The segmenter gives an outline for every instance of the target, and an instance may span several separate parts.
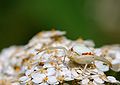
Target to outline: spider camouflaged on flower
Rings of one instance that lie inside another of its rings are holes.
[[[81,39],[73,40],[68,39],[63,35],[65,35],[65,31],[59,31],[53,30],[51,31],[44,31],[39,33],[31,39],[27,45],[23,46],[13,46],[9,48],[3,50],[0,55],[0,85],[56,85],[60,84],[67,85],[104,85],[108,83],[111,84],[119,84],[120,82],[117,80],[112,76],[106,76],[104,72],[109,71],[109,67],[110,68],[115,71],[120,71],[119,62],[120,64],[119,58],[120,50],[119,52],[120,46],[118,45],[104,46],[100,48],[94,48],[95,44],[92,40],[84,40],[80,38]]]
[[[49,47],[46,49],[40,50],[42,51],[56,49],[63,49],[65,52],[64,61],[65,61],[65,58],[66,56],[71,60],[79,64],[86,64],[84,70],[85,70],[88,64],[90,64],[96,60],[102,61],[110,65],[111,68],[112,64],[106,59],[102,56],[96,56],[94,52],[90,49],[84,45],[82,44],[77,44],[79,45],[75,45],[69,50],[65,49],[67,48],[61,47]],[[64,63],[66,62],[64,62],[62,62]]]

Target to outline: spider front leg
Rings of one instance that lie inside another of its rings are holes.
[[[50,47],[40,50],[37,49],[37,51],[39,51],[37,54],[43,51],[49,50],[60,49],[64,50],[65,54],[66,55],[62,57],[64,57],[63,62],[64,65],[68,68],[67,64],[65,63],[65,59],[67,55],[68,57],[68,50],[64,47],[59,46],[57,47]]]

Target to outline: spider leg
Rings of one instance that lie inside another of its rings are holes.
[[[68,54],[68,52],[66,48],[64,47],[59,46],[57,47],[49,47],[38,51],[40,52],[36,54],[38,54],[43,51],[47,50],[47,49],[51,50],[56,49],[60,49],[64,50],[65,54],[63,61],[63,64],[69,69],[66,63],[65,64],[65,59]]]
[[[89,64],[85,64],[85,66],[83,70],[83,74],[84,73],[88,65]]]
[[[107,60],[104,56],[95,56],[95,60],[101,61],[106,63],[107,64],[111,67],[112,67],[112,66],[111,62]]]

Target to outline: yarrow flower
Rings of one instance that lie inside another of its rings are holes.
[[[85,40],[81,39],[73,40],[68,39],[64,36],[66,32],[62,31],[57,31],[53,30],[51,31],[44,31],[39,33],[32,38],[27,45],[21,46],[12,46],[8,48],[3,49],[0,55],[0,85],[51,85],[56,85],[60,84],[67,85],[71,84],[74,85],[104,85],[107,83],[116,83],[116,84],[120,83],[115,77],[111,76],[107,76],[104,72],[108,71],[111,69],[118,72],[120,71],[120,45],[116,45],[104,46],[100,48],[95,48],[95,43],[91,40]]]

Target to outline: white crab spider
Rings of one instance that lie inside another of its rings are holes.
[[[68,50],[64,47],[60,46],[56,47],[49,47],[45,49],[39,51],[44,51],[48,49],[48,50],[57,49],[63,49],[65,51],[66,56],[65,55],[64,58],[63,64],[65,62],[65,58],[67,56],[70,60],[75,62],[79,64],[85,64],[85,66],[83,71],[83,73],[86,68],[88,64],[90,64],[96,60],[105,62],[105,63],[110,65],[110,68],[112,66],[110,62],[102,56],[96,56],[93,51],[92,51],[87,47],[84,45],[78,44],[80,45],[75,45],[69,50]]]

